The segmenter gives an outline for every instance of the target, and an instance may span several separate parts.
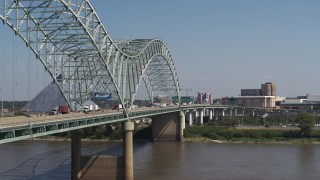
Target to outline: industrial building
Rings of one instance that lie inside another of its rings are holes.
[[[286,98],[276,96],[276,84],[273,82],[268,82],[264,84],[261,84],[261,89],[241,89],[241,96],[232,97],[228,97],[222,98],[222,104],[225,105],[239,106],[248,107],[272,108],[280,108],[279,106],[282,101]]]
[[[299,96],[296,98],[287,98],[285,101],[281,102],[280,107],[281,109],[296,110],[320,110],[320,95],[309,94],[306,96]]]
[[[228,97],[222,98],[222,104],[225,105],[237,106],[250,107],[269,108],[276,108],[279,103],[285,99],[283,97],[271,96],[238,96],[236,97]]]
[[[276,84],[273,82],[268,82],[264,84],[261,84],[261,89],[241,89],[241,96],[276,96]]]
[[[273,82],[268,82],[266,83],[261,85],[261,90],[262,96],[276,96],[276,84]]]
[[[261,89],[241,89],[241,96],[261,96],[262,94]]]

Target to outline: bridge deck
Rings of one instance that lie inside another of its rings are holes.
[[[155,116],[155,115],[173,112],[177,112],[183,110],[187,110],[201,108],[217,108],[224,109],[229,107],[227,106],[197,105],[193,105],[191,106],[174,107],[160,108],[152,107],[144,108],[140,108],[134,109],[130,112],[129,117],[126,117],[122,111],[110,110],[106,110],[98,111],[94,113],[84,114],[86,113],[73,113],[57,115],[47,115],[27,117],[9,117],[1,119],[0,134],[0,144],[10,142],[36,137],[37,137],[79,129],[111,123],[116,122],[126,121],[139,118]]]

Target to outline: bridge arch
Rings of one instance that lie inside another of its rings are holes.
[[[130,87],[135,86],[129,91],[133,94],[128,93],[129,96],[127,98],[131,100],[131,105],[134,102],[138,89],[142,87],[139,86],[143,80],[146,85],[146,88],[148,92],[151,102],[155,96],[180,96],[178,76],[177,75],[174,63],[171,55],[167,47],[164,42],[158,39],[135,39],[137,40],[123,41],[118,43],[119,48],[125,53],[130,54],[131,64],[127,67],[133,69],[134,73],[136,77],[132,76],[125,87]]]
[[[180,97],[179,83],[178,78],[172,57],[167,47],[161,40],[155,39],[141,39],[125,41],[113,41],[110,37],[89,1],[90,0],[49,0],[45,1],[31,0],[0,0],[0,19],[14,31],[26,44],[41,62],[54,81],[57,85],[65,99],[71,107],[81,103],[86,100],[91,99],[94,92],[103,93],[112,93],[113,99],[118,101],[123,104],[130,102],[129,104],[133,104],[140,82],[145,80],[150,99],[157,95],[176,95]],[[130,107],[124,111],[129,113]]]

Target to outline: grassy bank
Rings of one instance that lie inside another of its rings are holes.
[[[279,143],[300,144],[311,144],[320,142],[320,131],[313,130],[308,137],[302,136],[299,130],[274,129],[237,129],[233,127],[213,126],[194,126],[190,127],[186,127],[184,131],[184,136],[186,140],[193,141],[212,141],[216,142],[237,143]]]

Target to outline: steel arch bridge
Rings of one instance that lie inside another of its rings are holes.
[[[59,88],[70,107],[75,107],[76,104],[80,104],[84,101],[92,98],[93,93],[112,93],[114,99],[118,100],[121,104],[128,104],[125,114],[129,112],[137,94],[138,89],[144,83],[151,100],[157,95],[178,96],[180,100],[180,91],[178,78],[175,66],[171,55],[166,45],[160,39],[140,39],[124,41],[113,41],[109,35],[91,4],[88,0],[0,0],[0,19],[14,31],[36,55]]]

